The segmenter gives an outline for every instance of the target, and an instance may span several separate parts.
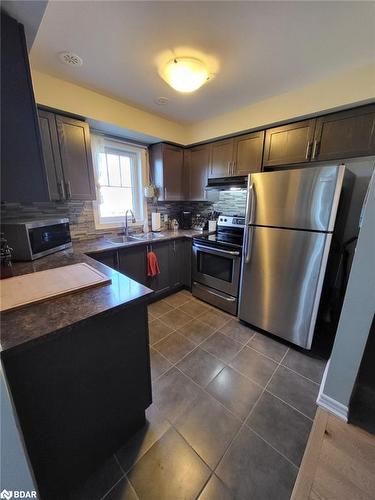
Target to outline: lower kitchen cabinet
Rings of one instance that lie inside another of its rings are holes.
[[[169,293],[178,288],[184,287],[191,288],[191,239],[178,238],[174,240],[158,242],[145,245],[141,245],[110,251],[106,251],[90,254],[88,255],[96,260],[117,270],[138,282],[150,288],[156,292],[156,296]],[[150,250],[154,251],[157,257],[160,270],[160,274],[154,277],[147,277],[147,254]]]
[[[144,285],[149,286],[147,275],[147,247],[143,245],[136,246],[122,249],[118,249],[118,270],[122,273],[133,279],[138,282]]]
[[[158,294],[164,293],[168,291],[170,287],[170,246],[173,245],[173,241],[165,241],[150,245],[149,246],[156,255],[158,260],[160,272],[157,276],[148,278],[148,286]]]
[[[183,286],[186,280],[185,273],[186,275],[185,256],[185,240],[181,239],[177,239],[170,242],[169,249],[169,284],[171,288],[176,287]]]
[[[117,269],[117,251],[106,251],[89,255],[92,258],[114,269]]]

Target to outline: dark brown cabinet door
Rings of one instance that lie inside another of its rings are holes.
[[[141,245],[130,248],[120,249],[118,251],[118,270],[122,273],[140,283],[147,286],[147,255],[146,246]]]
[[[163,143],[150,146],[150,158],[152,179],[158,190],[158,199],[166,201],[177,201],[185,199],[185,189],[184,182],[185,178],[184,171],[184,153],[183,148]]]
[[[183,170],[183,149],[181,148],[168,145],[164,145],[163,152],[164,180],[164,200],[179,200],[184,199]]]
[[[1,201],[16,202],[38,202],[49,201],[48,186],[43,159],[43,155],[35,101],[30,73],[28,57],[23,26],[14,19],[2,12],[1,17],[1,183]]]
[[[95,199],[95,187],[90,142],[90,133],[88,124],[82,121],[59,115],[56,115],[56,120],[63,170],[64,174],[66,195],[67,199],[90,200]]]
[[[233,150],[234,142],[232,138],[227,140],[220,141],[218,142],[212,143],[211,156],[211,160],[209,174],[209,178],[226,177],[232,175],[233,161]]]
[[[149,246],[150,249],[155,252],[159,264],[160,272],[157,276],[148,278],[148,286],[157,293],[163,293],[167,291],[170,287],[170,253],[169,246],[170,242],[166,241],[155,244]]]
[[[55,114],[39,109],[38,111],[41,136],[43,150],[44,162],[47,176],[50,198],[52,200],[61,200],[65,199],[65,189],[59,145],[55,118]]]
[[[302,163],[310,161],[311,150],[314,136],[315,120],[307,120],[270,129],[266,131],[265,140],[263,162],[263,167],[271,166],[284,165],[296,163]]]
[[[185,167],[188,172],[188,184],[189,188],[188,196],[189,200],[198,201],[206,200],[206,194],[205,187],[207,183],[208,172],[210,165],[210,145],[205,145],[201,146],[197,146],[186,151],[186,163]]]
[[[185,284],[186,280],[186,255],[185,240],[181,239],[176,239],[169,242],[169,283],[170,287],[174,288],[179,287]]]
[[[118,261],[117,251],[104,251],[104,252],[89,254],[88,255],[92,258],[114,269],[117,269]]]
[[[316,120],[316,127],[315,136],[312,154],[312,160],[326,160],[371,155],[375,154],[375,105],[368,106],[324,116]]]
[[[234,154],[233,175],[246,175],[260,171],[262,166],[262,159],[264,138],[265,132],[261,131],[234,138]]]

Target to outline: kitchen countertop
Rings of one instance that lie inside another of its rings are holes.
[[[133,303],[138,302],[154,292],[150,289],[86,255],[94,253],[140,245],[148,245],[150,241],[138,241],[123,243],[112,243],[103,236],[94,240],[90,240],[74,243],[72,248],[52,254],[32,262],[17,262],[13,264],[13,275],[20,275],[82,262],[87,263],[110,277],[113,282],[109,285],[101,286],[63,296],[40,303],[30,305],[18,310],[3,312],[1,316],[1,355],[10,354],[20,348],[26,348],[38,342],[46,340],[52,335],[57,335],[79,323],[99,314],[104,314],[121,307],[127,307]],[[180,238],[191,238],[203,232],[186,230],[163,231],[164,237],[152,241],[152,243]]]
[[[183,230],[178,230],[176,231],[160,231],[163,236],[150,240],[145,240],[133,241],[122,243],[114,243],[109,240],[110,236],[104,236],[91,240],[86,240],[74,243],[74,248],[78,251],[86,254],[99,253],[105,251],[141,245],[154,244],[160,241],[165,241],[182,238],[187,238],[191,239],[195,236],[206,234],[212,234],[207,231]]]

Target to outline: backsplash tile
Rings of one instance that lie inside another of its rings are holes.
[[[96,230],[94,220],[93,203],[90,201],[68,201],[64,202],[37,202],[28,204],[12,203],[3,203],[1,206],[1,220],[19,219],[32,220],[47,218],[67,217],[70,221],[72,240],[79,240],[91,239],[103,234],[109,234],[118,233],[120,229],[106,230]],[[203,201],[199,202],[189,201],[177,202],[173,201],[169,202],[156,202],[148,201],[147,206],[149,227],[151,228],[151,211],[157,211],[163,214],[168,214],[169,219],[178,218],[182,210],[191,211],[194,215],[199,214],[203,216],[208,216],[212,210],[228,214],[244,214],[246,203],[246,192],[227,192],[219,192],[219,199],[214,202]]]

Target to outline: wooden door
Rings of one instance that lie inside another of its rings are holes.
[[[206,199],[206,194],[205,187],[207,183],[208,172],[210,165],[210,145],[206,145],[198,146],[187,150],[187,156],[186,169],[188,172],[188,183],[189,187],[188,192],[188,199],[194,201],[201,201]]]
[[[67,199],[90,200],[95,199],[95,187],[91,152],[90,141],[90,133],[88,124],[82,121],[70,118],[64,116],[56,115],[56,121],[60,148],[65,184]]]
[[[119,271],[127,276],[144,285],[148,284],[147,283],[147,265],[146,246],[140,245],[135,247],[120,249],[118,251],[118,263]]]
[[[151,289],[158,293],[162,293],[168,290],[170,286],[170,265],[169,258],[170,260],[169,245],[170,242],[166,241],[155,244],[149,245],[149,249],[152,249],[155,253],[157,257],[159,265],[160,270],[160,274],[152,278],[149,278],[148,285]]]
[[[263,167],[271,166],[286,165],[296,163],[302,163],[310,161],[311,151],[314,136],[315,120],[307,120],[266,130],[264,150],[263,161]]]
[[[183,200],[185,196],[183,181],[183,150],[182,148],[169,145],[163,145],[163,172],[164,186],[163,199],[167,201],[179,200]]]
[[[54,114],[41,109],[38,110],[38,111],[41,136],[44,160],[50,196],[50,200],[65,200],[65,189],[60,152],[55,118]]]
[[[211,161],[209,173],[210,178],[226,177],[232,175],[233,155],[233,150],[234,142],[232,138],[230,139],[212,143],[211,157]]]
[[[375,105],[366,106],[321,117],[316,120],[316,127],[312,157],[312,160],[328,160],[371,155],[375,154]]]
[[[234,157],[233,174],[238,176],[242,175],[246,175],[260,171],[262,166],[262,161],[264,137],[265,133],[264,131],[257,132],[234,138]]]

